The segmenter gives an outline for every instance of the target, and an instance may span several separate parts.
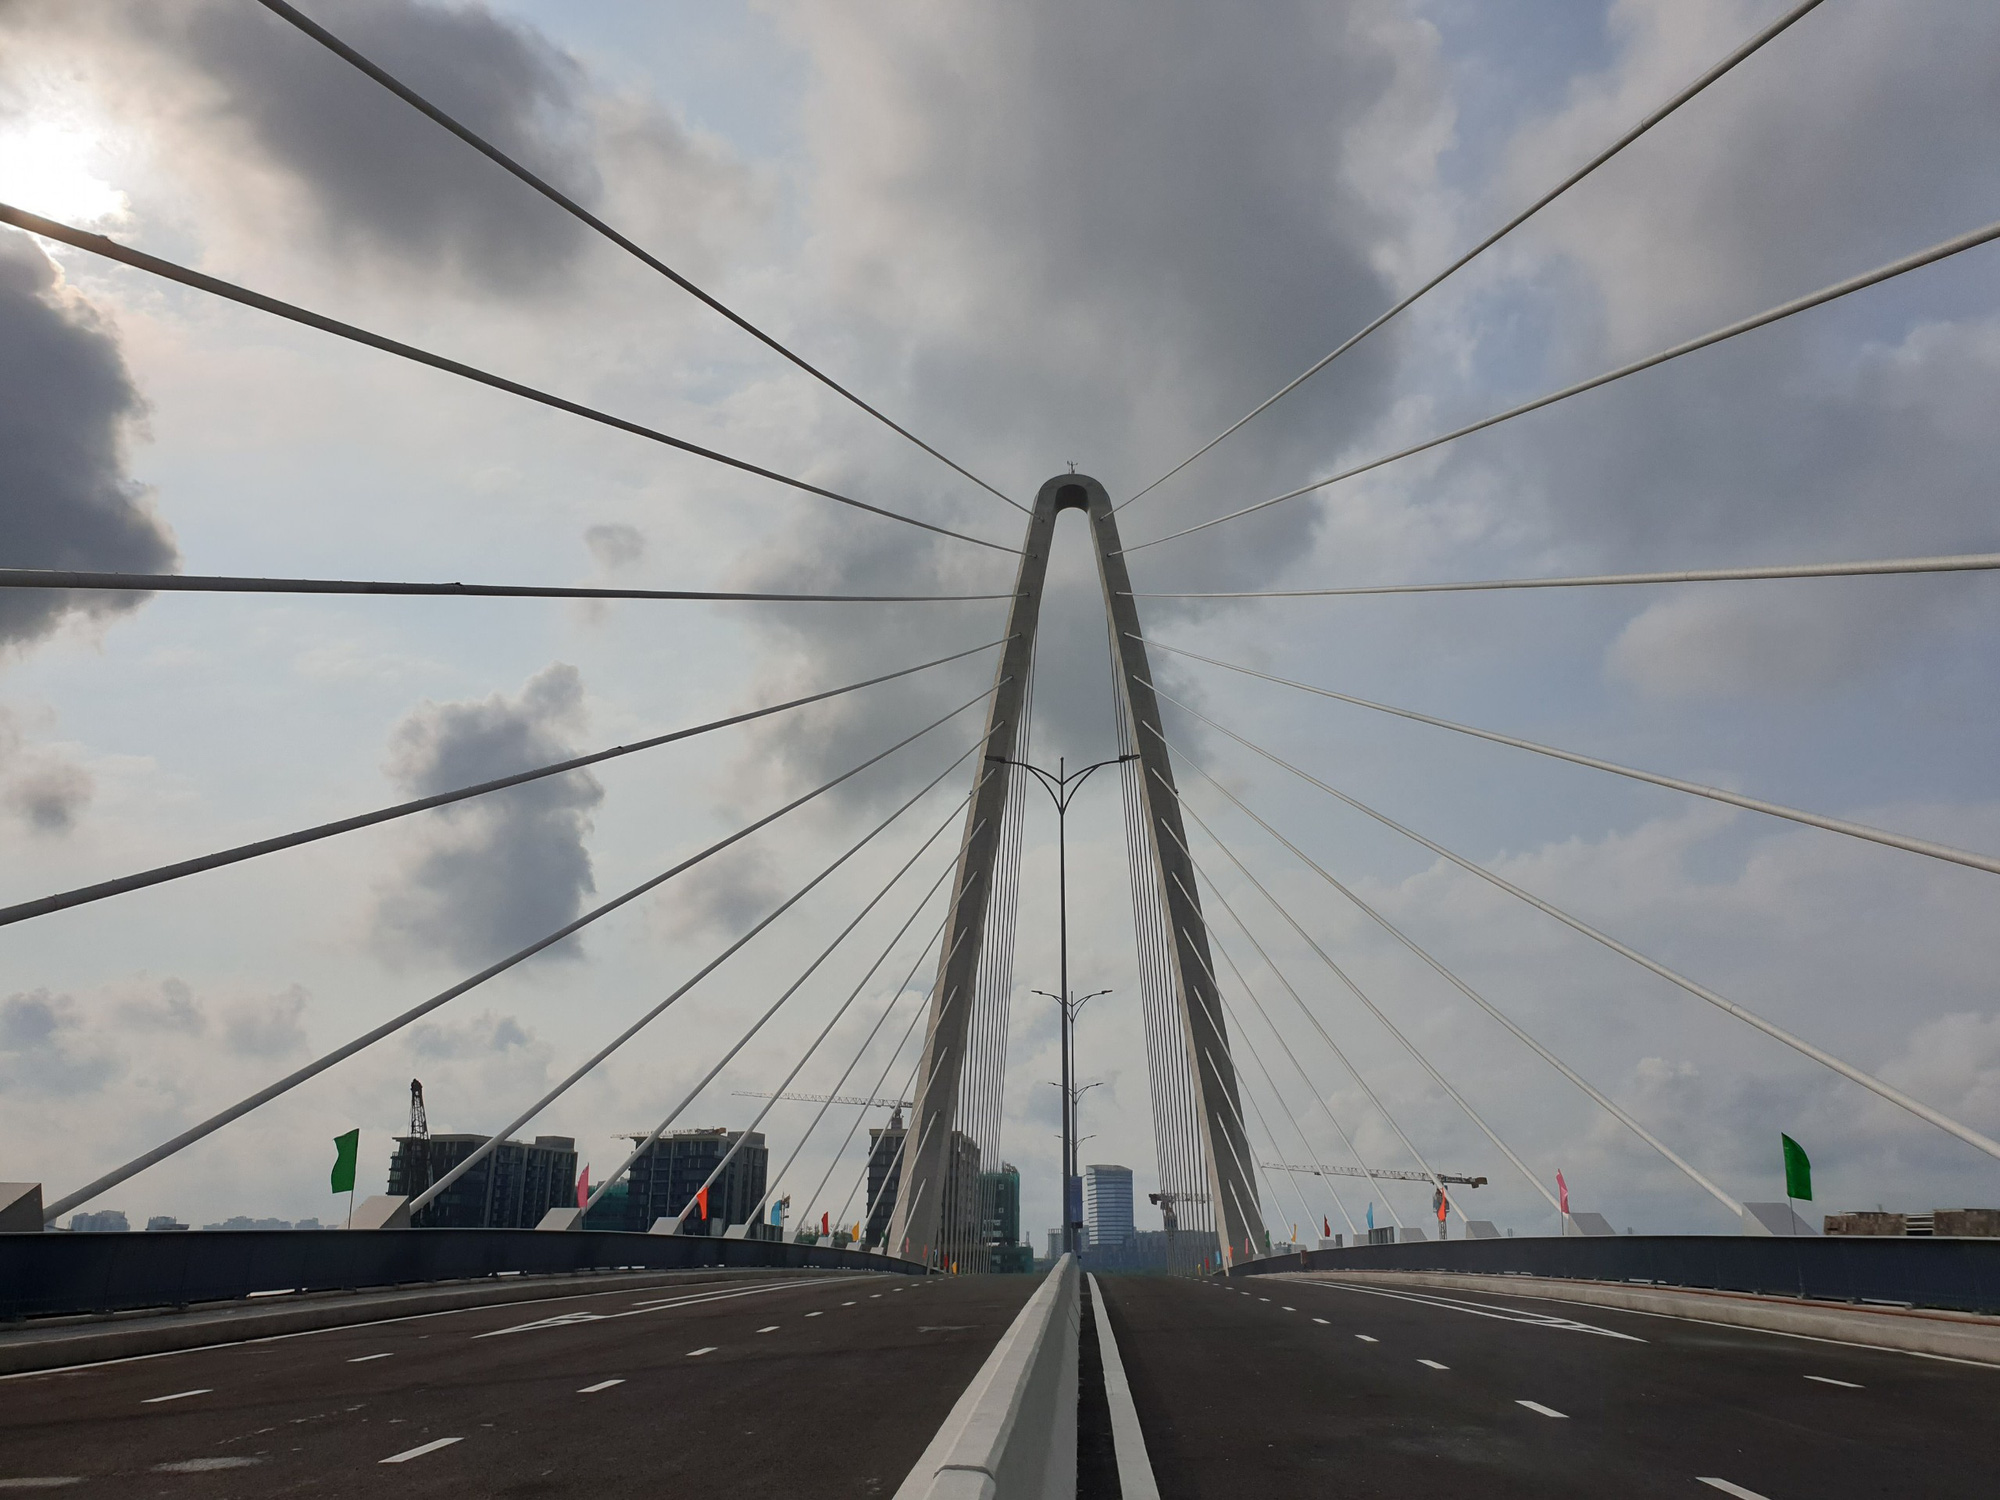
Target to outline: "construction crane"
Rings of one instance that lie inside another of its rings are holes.
[[[853,1105],[904,1110],[913,1108],[913,1102],[909,1100],[786,1092],[775,1093],[751,1091],[734,1091],[734,1096],[807,1102]]]
[[[410,1083],[410,1124],[405,1146],[406,1160],[405,1178],[407,1195],[413,1197],[430,1187],[430,1178],[428,1154],[429,1138],[426,1109],[421,1081],[413,1078]]]
[[[1364,1169],[1357,1167],[1318,1167],[1263,1161],[1259,1164],[1268,1170],[1281,1170],[1286,1172],[1431,1183],[1432,1177],[1427,1173],[1400,1170]],[[1487,1184],[1488,1180],[1485,1176],[1476,1177],[1447,1173],[1438,1173],[1436,1182],[1461,1185],[1473,1188]]]

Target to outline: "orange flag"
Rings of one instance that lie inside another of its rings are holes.
[[[706,1221],[708,1217],[708,1188],[705,1184],[696,1192],[695,1203],[698,1215],[702,1220]]]

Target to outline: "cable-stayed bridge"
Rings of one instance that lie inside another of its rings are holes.
[[[1889,1233],[1829,1237],[1580,1069],[1333,866],[1299,806],[1347,810],[1546,923],[1812,1064],[1817,1086],[1915,1120],[1961,1155],[1969,1193],[1990,1192],[2000,1145],[1985,1127],[1858,1061],[1373,804],[1174,682],[1239,680],[1810,829],[1973,881],[2000,874],[2000,856],[1446,718],[1215,655],[1190,627],[1150,635],[1147,602],[1633,588],[1995,571],[1993,551],[1262,591],[1146,589],[1146,556],[1950,261],[2000,240],[2000,222],[1973,227],[1589,377],[1188,525],[1125,534],[1127,514],[1805,18],[1821,1],[1794,6],[1207,443],[1122,500],[1072,464],[1020,499],[978,476],[299,9],[268,0],[261,7],[468,150],[467,170],[501,172],[1005,508],[975,530],[942,524],[322,313],[84,228],[0,202],[0,222],[153,281],[164,281],[829,505],[860,526],[903,525],[1013,571],[975,592],[747,591],[98,571],[0,554],[0,589],[117,595],[177,592],[971,609],[984,639],[746,710],[0,907],[9,928],[562,777],[901,682],[949,682],[949,710],[919,723],[872,717],[867,756],[237,1099],[217,1098],[81,1183],[42,1182],[36,1162],[0,1159],[0,1339],[2,1488],[63,1488],[169,1474],[175,1483],[357,1491],[390,1464],[398,1480],[454,1494],[669,1489],[724,1480],[762,1493],[812,1471],[841,1491],[906,1495],[1226,1494],[1260,1483],[1494,1492],[1971,1493],[1962,1435],[1988,1428],[2000,1357],[2000,1228],[1971,1213]],[[495,1101],[498,1130],[446,1147],[413,1124],[397,1179],[343,1234],[73,1235],[61,1221],[225,1131],[256,1130],[262,1109],[707,864],[871,772],[895,788],[826,862],[534,1097]],[[1028,821],[1102,767],[1117,779],[1154,1154],[1147,1173],[1168,1243],[1143,1281],[1086,1234],[1073,1029],[1066,846],[1058,833],[1063,1227],[1036,1277],[997,1274],[1023,1256],[1002,1162]],[[1404,951],[1497,1028],[1490,1034],[1712,1202],[1721,1234],[1620,1236],[1509,1130],[1509,1099],[1445,1065],[1336,950],[1349,921]],[[607,1172],[572,1177],[532,1228],[449,1227],[448,1210],[631,1041],[675,1029],[675,1007],[756,944],[789,966]],[[1100,587],[1115,754],[1075,771],[1033,759],[1038,662],[1046,584],[1060,547],[1087,549]],[[1324,1001],[1343,996],[1463,1121],[1482,1158],[1449,1157]],[[758,1102],[689,1169],[665,1169],[727,1077]],[[1504,1178],[1546,1204],[1552,1233],[1509,1236],[1470,1201]],[[894,929],[815,1031],[797,998],[854,955],[869,921]],[[786,919],[816,891],[850,915],[823,945]],[[780,1102],[817,1105],[799,1131],[768,1125]],[[1283,773],[1286,797],[1251,790],[1249,769]],[[777,1048],[783,1063],[752,1079],[743,1060]]]

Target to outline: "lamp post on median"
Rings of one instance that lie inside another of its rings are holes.
[[[1080,1185],[1076,1176],[1075,1104],[1076,1092],[1073,1087],[1073,1018],[1087,1000],[1110,991],[1103,991],[1072,1001],[1068,981],[1066,861],[1066,817],[1070,802],[1092,772],[1103,767],[1139,758],[1135,752],[1094,763],[1074,773],[1066,772],[1066,761],[1060,757],[1057,772],[1052,773],[1030,763],[1001,756],[987,756],[988,760],[1015,766],[1032,773],[1050,795],[1058,815],[1060,995],[1055,996],[1061,1009],[1062,1088],[1064,1096],[1063,1202],[1064,1206],[1063,1249],[1072,1254],[1076,1249],[1076,1231],[1081,1218]]]

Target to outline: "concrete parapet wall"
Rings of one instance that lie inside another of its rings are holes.
[[[1697,1291],[1548,1278],[1457,1273],[1364,1271],[1291,1273],[1284,1279],[1429,1288],[1433,1290],[1589,1305],[1884,1348],[2000,1366],[2000,1318],[1938,1310],[1876,1308],[1722,1291]]]
[[[1077,1492],[1077,1419],[1080,1276],[1074,1256],[1061,1257],[989,1356],[896,1493],[895,1500],[1072,1500]]]
[[[769,1241],[591,1231],[560,1233],[495,1229],[389,1229],[341,1231],[209,1231],[178,1233],[0,1233],[0,1321],[233,1301],[258,1294],[358,1290],[524,1274],[545,1276],[609,1270],[808,1269],[878,1270],[926,1275],[923,1267],[886,1256]]]
[[[1230,1276],[1290,1271],[1425,1271],[1513,1277],[1536,1277],[1749,1293],[1833,1303],[1896,1304],[1973,1313],[2000,1314],[2000,1239],[1845,1236],[1618,1236],[1598,1237],[1528,1237],[1366,1246],[1275,1255],[1235,1265]]]

